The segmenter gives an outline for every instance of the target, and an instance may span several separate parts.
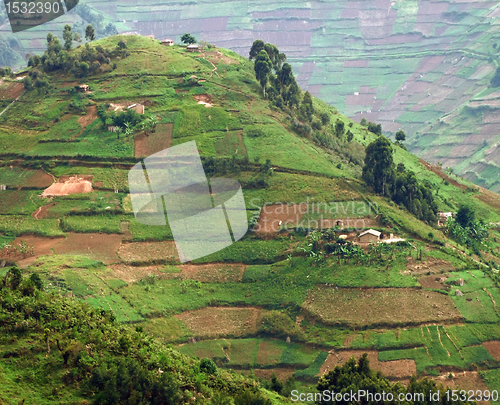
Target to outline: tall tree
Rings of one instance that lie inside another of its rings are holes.
[[[311,94],[307,91],[306,91],[303,97],[303,99],[300,108],[300,112],[303,117],[304,118],[310,121],[312,120],[312,117],[315,111],[313,105]]]
[[[249,52],[249,60],[251,60],[255,58],[260,52],[260,51],[264,50],[265,46],[264,42],[261,40],[259,39],[254,41],[251,48]]]
[[[393,179],[394,164],[392,154],[393,151],[390,142],[385,137],[381,136],[367,146],[366,150],[365,167],[364,165],[362,175],[363,179],[366,183],[374,188],[375,192],[386,195],[389,190],[386,186]]]
[[[71,26],[67,24],[66,24],[64,28],[63,36],[64,42],[65,40],[64,48],[68,51],[71,49],[73,40],[73,36],[71,30]]]
[[[92,25],[93,24],[89,24],[86,28],[85,35],[86,40],[91,41],[93,41],[95,38],[95,31]]]
[[[455,221],[464,228],[471,227],[473,227],[475,223],[476,219],[475,218],[475,212],[471,207],[463,205],[461,205],[458,210],[455,217]]]
[[[266,97],[266,91],[265,91],[268,80],[268,76],[271,72],[272,68],[272,64],[270,58],[265,50],[261,50],[257,56],[255,62],[254,68],[256,75],[257,81],[258,79],[260,83],[263,91],[263,96]]]

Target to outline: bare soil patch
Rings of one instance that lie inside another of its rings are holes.
[[[440,166],[433,165],[427,162],[420,158],[419,159],[420,163],[421,163],[429,170],[436,174],[440,177],[446,180],[451,184],[461,189],[466,189],[467,187],[454,179],[453,179],[447,175],[442,171]]]
[[[270,369],[253,369],[255,376],[259,378],[263,378],[267,380],[270,380],[273,373],[276,375],[279,380],[283,382],[285,381],[296,372],[296,369],[292,368],[272,368]]]
[[[23,92],[24,90],[24,86],[22,82],[15,82],[13,83],[9,83],[4,87],[0,88],[0,99],[15,99],[20,96]]]
[[[382,326],[399,326],[416,325],[431,322],[438,322],[445,323],[462,321],[463,317],[456,308],[451,298],[438,292],[407,288],[380,288],[376,289],[348,288],[333,289],[322,284],[316,286],[309,294],[302,306],[309,314],[327,324],[332,325],[344,325],[350,327]]]
[[[492,356],[495,360],[500,360],[500,341],[490,341],[486,342],[483,342],[483,345],[488,351]]]
[[[443,384],[445,388],[454,389],[458,389],[467,391],[471,390],[475,391],[479,390],[483,392],[487,391],[488,389],[479,373],[475,371],[465,371],[461,372],[453,372],[453,379],[448,378],[450,372],[446,372],[441,376],[431,378],[435,381]],[[487,401],[475,401],[479,405],[484,405],[492,403]]]
[[[194,95],[194,97],[198,102],[198,104],[203,104],[207,107],[212,107],[212,96],[208,94],[202,94],[198,95]]]
[[[108,267],[112,272],[107,278],[114,278],[122,280],[127,283],[133,283],[149,276],[153,275],[157,275],[159,276],[165,274],[158,270],[158,266],[148,266],[142,267],[134,266],[130,266],[123,264],[115,264]]]
[[[120,261],[117,252],[120,247],[122,240],[122,235],[113,234],[91,233],[84,233],[86,234],[68,232],[68,237],[65,239],[54,248],[56,254],[70,254],[87,256],[95,260],[101,261],[106,264],[109,264]]]
[[[380,371],[390,379],[399,379],[408,378],[415,374],[416,374],[416,364],[414,360],[405,359],[392,361],[380,362],[378,359],[378,351],[350,350],[344,351],[335,351],[331,352],[321,367],[318,375],[320,376],[335,368],[336,366],[340,366],[346,362],[350,357],[354,356],[356,360],[360,358],[363,353],[367,353],[371,368],[377,371]]]
[[[163,150],[170,147],[172,142],[173,130],[173,123],[158,123],[154,132],[143,132],[134,138],[134,157],[140,157],[147,156]]]
[[[221,52],[217,51],[208,51],[203,53],[203,56],[214,60],[214,63],[221,62],[225,64],[239,64],[239,62],[222,54]]]
[[[20,268],[24,268],[29,266],[35,262],[37,257],[42,256],[53,255],[52,248],[65,239],[63,237],[55,238],[49,238],[31,235],[24,235],[17,238],[13,241],[13,245],[19,245],[22,241],[26,242],[33,247],[33,256],[28,257],[24,258],[20,255],[13,257],[1,257],[0,258],[5,259],[20,258],[16,261]],[[0,250],[0,256],[2,252]]]
[[[51,203],[49,204],[39,208],[31,214],[32,217],[36,219],[42,219],[47,217],[49,209],[56,205],[58,203]]]
[[[307,213],[308,205],[304,203],[302,204],[293,204],[289,205],[285,204],[280,204],[264,206],[261,211],[256,229],[257,232],[262,233],[270,233],[277,232],[280,228],[282,226],[286,224],[291,225],[297,224],[305,213]]]
[[[428,276],[420,277],[418,280],[422,287],[426,288],[447,290],[451,289],[449,285],[444,285],[444,281],[445,281],[447,277],[443,276],[438,276],[434,275],[432,276]]]
[[[177,267],[181,268],[181,272],[172,274],[173,278],[188,279],[197,280],[203,282],[239,282],[242,280],[244,272],[247,266],[243,264],[207,263],[209,264],[186,264]]]
[[[426,258],[428,259],[422,261],[418,261],[413,258],[408,258],[406,266],[407,272],[414,275],[430,273],[434,274],[439,273],[444,273],[449,271],[454,270],[454,266],[448,261],[431,257]]]
[[[183,322],[192,332],[198,336],[208,337],[227,336],[239,336],[257,332],[257,320],[261,310],[256,308],[209,307],[202,309],[191,311],[187,311],[175,316]]]
[[[161,242],[141,242],[125,243],[118,249],[118,256],[126,263],[147,263],[152,264],[156,262],[162,262],[179,263],[179,260],[176,247],[174,241],[165,241]]]
[[[73,194],[88,193],[93,191],[92,186],[92,176],[81,176],[77,175],[75,176],[61,176],[58,182],[51,185],[43,192],[41,196],[43,197],[60,196],[64,196]]]
[[[86,126],[90,124],[92,122],[97,118],[97,106],[95,105],[91,105],[93,106],[88,107],[86,115],[82,116],[78,119],[78,123],[82,126],[82,130],[77,136],[81,134],[85,130]]]

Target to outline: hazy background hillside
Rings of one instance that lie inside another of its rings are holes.
[[[419,1],[415,0],[319,1],[315,2],[293,1],[281,2],[251,1],[202,1],[198,0],[152,3],[144,0],[130,1],[101,1],[83,0],[77,8],[68,15],[37,28],[13,35],[4,10],[1,19],[1,63],[19,67],[25,63],[23,59],[26,53],[41,53],[49,30],[61,36],[64,24],[75,24],[82,30],[89,21],[100,27],[100,36],[131,31],[160,38],[168,37],[178,41],[183,33],[189,32],[196,37],[233,50],[246,57],[252,41],[258,38],[276,45],[285,53],[298,76],[299,85],[358,121],[363,118],[382,124],[385,132],[395,132],[401,127],[407,132],[410,149],[426,160],[453,168],[453,172],[495,191],[500,191],[500,134],[500,89],[490,88],[490,81],[496,69],[499,38],[498,27],[500,12],[497,1]]]

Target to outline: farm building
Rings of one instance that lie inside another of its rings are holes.
[[[86,92],[90,90],[90,87],[88,85],[84,84],[82,85],[76,86],[77,91],[81,91]]]
[[[189,52],[199,52],[199,46],[196,44],[191,44],[187,46],[186,50]]]
[[[438,212],[438,226],[444,226],[448,218],[453,217],[453,213],[451,212]]]
[[[145,106],[143,104],[137,103],[128,107],[128,109],[133,109],[139,114],[144,114],[145,110]]]
[[[165,39],[161,41],[161,44],[167,46],[172,46],[174,45],[174,41],[171,39]]]
[[[381,240],[380,239],[381,232],[371,229],[369,229],[359,235],[359,241],[362,243],[366,243],[373,242]]]

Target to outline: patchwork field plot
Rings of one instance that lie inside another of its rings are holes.
[[[157,266],[131,266],[123,264],[114,264],[107,267],[112,272],[106,276],[112,279],[117,279],[122,280],[126,283],[131,283],[136,282],[149,276],[160,276],[165,274],[159,270]]]
[[[418,373],[431,371],[433,368],[448,367],[456,367],[463,370],[472,370],[476,367],[486,368],[493,367],[497,367],[497,363],[483,345],[476,345],[459,348],[442,326],[434,325],[427,325],[422,328],[422,333],[425,346],[410,349],[381,351],[379,354],[379,360],[383,361],[403,359],[411,359],[415,360]]]
[[[135,157],[145,157],[170,147],[172,140],[174,125],[173,123],[158,123],[154,132],[142,133],[134,138],[135,151],[134,154]]]
[[[53,178],[42,170],[28,170],[15,167],[0,167],[0,184],[5,185],[9,188],[29,187],[32,188],[44,188],[49,186],[53,183]]]
[[[415,289],[338,289],[326,287],[321,285],[314,288],[307,298],[302,307],[325,323],[330,324],[349,325],[350,327],[379,326],[385,325],[390,326],[417,324],[427,322],[455,322],[463,319],[461,314],[456,310],[452,300],[448,297],[435,292]]]
[[[232,337],[257,333],[257,320],[261,310],[256,308],[238,308],[216,307],[209,307],[198,310],[185,312],[175,316],[184,323],[195,336],[204,337],[215,337],[232,336]]]
[[[276,367],[285,368],[305,369],[312,363],[323,353],[323,362],[326,357],[326,353],[310,347],[298,344],[269,339],[255,338],[247,339],[219,339],[187,344],[178,347],[181,352],[199,357],[205,357],[212,358],[216,361],[228,367],[235,366],[245,368]],[[268,358],[265,353],[272,353]]]
[[[344,364],[349,358],[354,356],[356,360],[360,358],[363,353],[367,353],[370,363],[370,367],[376,371],[380,371],[389,378],[396,379],[404,379],[409,378],[416,373],[416,365],[414,360],[399,360],[383,362],[379,361],[378,352],[374,351],[363,351],[343,350],[341,351],[335,351],[331,353],[321,367],[320,371],[320,375],[328,372],[332,370],[337,366]]]
[[[179,263],[179,260],[174,242],[170,241],[163,242],[141,242],[125,243],[121,245],[118,251],[118,255],[123,262],[129,264],[139,263],[150,264],[157,262],[168,263]]]
[[[207,264],[199,264],[195,265],[191,264],[187,264],[178,266],[180,273],[173,273],[175,278],[198,280],[202,282],[238,282],[242,280],[247,265],[241,264],[211,263]]]
[[[60,255],[69,254],[86,256],[95,260],[99,260],[107,264],[120,261],[120,259],[117,253],[120,247],[122,239],[122,235],[115,235],[95,233],[80,234],[68,232],[67,238],[62,241],[54,247],[55,253]]]

